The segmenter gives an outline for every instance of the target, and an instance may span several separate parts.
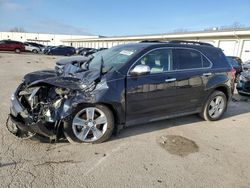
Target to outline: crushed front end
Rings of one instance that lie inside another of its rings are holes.
[[[71,64],[69,64],[64,67],[62,72],[58,73],[57,71],[39,71],[30,73],[24,76],[23,82],[18,87],[11,97],[10,113],[6,125],[9,131],[16,136],[22,138],[30,138],[36,134],[50,138],[51,141],[60,138],[60,126],[62,126],[64,120],[74,112],[74,109],[78,104],[83,102],[90,103],[94,102],[93,95],[91,94],[99,80],[99,71],[94,71],[82,70]]]
[[[58,133],[58,129],[60,125],[60,121],[67,116],[67,112],[72,104],[70,104],[70,99],[76,94],[68,89],[67,89],[50,86],[27,87],[23,82],[17,89],[15,93],[11,97],[11,103],[9,119],[12,122],[7,122],[8,127],[9,131],[16,135],[16,136],[23,137],[24,134],[28,135],[28,136],[37,134],[45,136],[51,138],[51,139],[56,137]]]

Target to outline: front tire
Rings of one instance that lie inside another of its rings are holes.
[[[114,126],[114,118],[112,113],[109,108],[103,105],[96,105],[92,106],[83,106],[77,107],[77,108],[70,118],[64,122],[64,132],[65,136],[70,143],[101,143],[109,139],[111,136],[113,132]]]
[[[200,114],[201,117],[207,121],[215,121],[220,119],[223,115],[227,108],[227,98],[225,94],[223,92],[219,91],[215,91],[209,96],[205,104],[201,113]]]

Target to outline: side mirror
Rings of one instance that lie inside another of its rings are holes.
[[[131,75],[135,76],[149,74],[150,72],[150,67],[146,65],[138,65],[134,67],[130,72]]]

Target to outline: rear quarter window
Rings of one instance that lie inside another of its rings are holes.
[[[173,70],[183,70],[192,69],[207,68],[211,66],[211,64],[209,60],[203,55],[198,51],[190,49],[174,49],[173,52]]]

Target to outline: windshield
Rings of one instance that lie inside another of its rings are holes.
[[[100,69],[102,63],[103,61],[103,68],[102,72],[106,72],[112,69],[113,70],[117,70],[132,58],[141,48],[141,46],[133,45],[129,46],[125,45],[120,45],[122,46],[118,46],[105,50],[101,51],[95,54],[93,59],[89,62],[89,69]]]

